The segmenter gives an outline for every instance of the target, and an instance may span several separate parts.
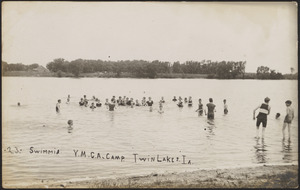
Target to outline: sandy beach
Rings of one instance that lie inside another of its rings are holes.
[[[41,181],[41,183],[28,186],[25,188],[101,188],[298,188],[298,165],[263,165],[265,166],[236,168],[232,169],[223,169],[201,170],[190,172],[163,174],[156,174],[154,173],[150,175],[115,178],[111,179],[94,179],[77,181],[59,182]]]

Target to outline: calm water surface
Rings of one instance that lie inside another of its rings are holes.
[[[298,162],[298,122],[297,81],[217,80],[195,79],[111,79],[89,78],[78,79],[62,78],[27,78],[3,77],[2,119],[3,157],[3,180],[6,185],[15,185],[20,183],[57,180],[116,177],[155,173],[191,171],[199,169],[246,166],[264,164],[289,164]],[[148,107],[119,107],[113,112],[109,112],[105,106],[93,110],[83,107],[79,107],[78,103],[83,94],[90,98],[95,95],[104,103],[105,98],[126,96],[141,100],[142,98],[151,96],[154,101],[154,112],[149,112]],[[265,139],[255,139],[255,122],[252,118],[253,109],[261,103],[266,96],[270,97],[271,114],[268,119]],[[292,100],[295,113],[295,118],[292,124],[292,142],[282,141],[282,127],[285,111],[284,102],[288,99]],[[202,98],[204,106],[212,96],[216,109],[214,125],[208,124],[205,116],[199,117],[196,113],[198,98]],[[194,104],[192,108],[186,105],[180,110],[172,100],[173,96],[187,97],[192,96]],[[162,95],[165,99],[164,113],[158,113],[158,102]],[[223,99],[227,99],[229,114],[223,115]],[[55,112],[55,106],[58,99],[62,100],[60,115]],[[70,119],[74,120],[74,127],[73,131],[68,131],[66,122]],[[41,150],[59,151],[58,154],[32,153]],[[66,104],[67,94],[71,94],[71,104]],[[281,113],[280,119],[276,121],[275,116],[277,112]],[[89,158],[94,155],[96,157],[99,152],[101,158]],[[111,157],[125,157],[123,161]],[[171,158],[170,162],[162,160],[167,157]],[[21,107],[16,106],[17,102],[21,102]],[[157,154],[162,161],[157,162]],[[143,162],[138,158],[147,158]],[[151,157],[156,158],[151,163]],[[85,150],[86,156],[81,152]]]

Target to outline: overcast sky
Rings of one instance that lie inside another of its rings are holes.
[[[264,65],[283,73],[290,73],[291,66],[298,70],[297,63],[297,7],[295,3],[219,3],[187,2],[73,2],[4,2],[2,9],[2,60],[11,63],[19,63],[28,64],[37,63],[44,66],[56,58],[63,58],[70,61],[80,58],[84,59],[119,60],[128,60],[141,59],[150,61],[155,60],[168,61],[172,62],[177,61],[183,62],[191,60],[196,61],[206,60],[219,61],[247,61],[246,72],[255,72],[258,66]]]

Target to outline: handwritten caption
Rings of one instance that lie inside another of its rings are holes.
[[[69,154],[73,156],[75,158],[85,158],[97,160],[111,160],[115,161],[124,162],[127,160],[129,160],[134,163],[144,163],[148,162],[159,163],[176,163],[187,164],[191,165],[192,162],[189,158],[188,160],[186,155],[171,156],[169,155],[162,155],[158,154],[154,155],[141,155],[137,153],[133,153],[128,156],[117,154],[113,154],[108,152],[104,153],[83,150],[73,149],[69,151],[64,150],[66,151],[62,152],[59,148],[46,149],[42,148],[37,148],[32,146],[27,149],[22,149],[16,146],[9,146],[3,150],[6,152],[12,154],[17,154],[28,153],[31,155],[41,154],[42,155],[54,155]]]

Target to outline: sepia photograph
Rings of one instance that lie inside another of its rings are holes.
[[[298,188],[298,26],[298,2],[237,2],[131,1],[119,2],[97,1],[1,1],[2,53],[1,67],[2,95],[2,188],[18,189],[35,188],[39,189],[54,188],[245,188]]]

